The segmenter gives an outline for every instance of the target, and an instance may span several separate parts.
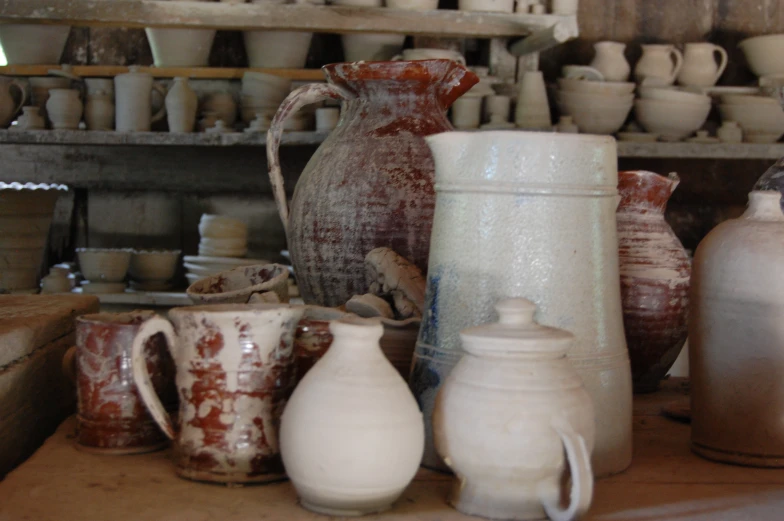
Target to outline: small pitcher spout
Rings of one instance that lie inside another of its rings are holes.
[[[633,208],[635,211],[663,213],[670,197],[680,182],[677,173],[673,172],[666,177],[650,171],[637,170],[639,171],[623,171],[618,173],[618,190],[621,198],[618,211],[622,211]]]
[[[461,96],[480,81],[477,75],[459,63],[449,60],[438,60],[449,62],[449,68],[444,76],[442,81],[438,88],[438,96],[441,107],[446,110]]]

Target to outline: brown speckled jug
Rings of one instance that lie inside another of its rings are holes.
[[[655,391],[680,352],[687,338],[688,296],[691,268],[687,253],[664,218],[665,205],[680,181],[675,173],[665,177],[649,171],[620,171],[618,188],[621,199],[617,213],[618,240],[624,327],[631,363],[634,391],[638,393]]]
[[[344,304],[350,297],[367,291],[363,261],[369,251],[385,245],[426,271],[432,221],[435,203],[433,157],[423,137],[453,129],[446,117],[446,109],[479,80],[462,65],[447,59],[416,61],[338,63],[323,67],[328,83],[307,85],[292,92],[280,106],[268,134],[267,145],[269,172],[280,214],[287,232],[291,256],[302,295],[306,302],[331,307]],[[284,122],[301,107],[326,99],[343,100],[343,108],[339,123],[309,161],[297,184],[289,212],[278,155]]]

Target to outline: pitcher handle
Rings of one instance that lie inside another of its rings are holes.
[[[288,236],[288,210],[284,185],[279,158],[279,147],[285,121],[302,107],[306,105],[329,99],[346,100],[350,97],[348,92],[334,85],[326,83],[314,83],[297,88],[288,95],[279,106],[267,134],[266,146],[269,175],[278,209],[287,238]]]
[[[13,113],[14,117],[21,109],[24,105],[27,100],[26,91],[25,86],[18,80],[12,80],[10,83],[9,88],[14,87],[18,89],[20,93],[20,100],[19,104],[15,108]]]
[[[593,477],[590,460],[590,453],[582,436],[574,431],[570,424],[564,418],[560,417],[553,420],[552,427],[559,435],[565,448],[571,474],[572,483],[568,508],[562,510],[557,501],[539,495],[546,512],[551,521],[572,521],[579,518],[590,508],[593,492]]]
[[[147,367],[147,363],[144,351],[146,342],[157,333],[162,333],[166,339],[169,351],[173,353],[173,349],[177,341],[176,334],[170,322],[160,317],[153,317],[142,324],[133,340],[131,357],[133,377],[140,396],[148,411],[167,437],[174,440],[176,432],[169,415],[162,404],[153,386]]]
[[[151,123],[154,123],[162,119],[166,114],[166,105],[164,101],[161,109],[151,118]],[[166,89],[161,85],[157,83],[153,83],[152,88],[160,93],[165,102],[165,100],[167,93]]]
[[[673,47],[670,51],[671,55],[673,56],[675,61],[673,70],[669,79],[669,83],[674,83],[675,79],[679,73],[682,67],[683,63],[683,55],[679,49]]]
[[[725,70],[728,64],[728,55],[725,49],[718,45],[714,45],[714,53],[719,53],[720,57],[720,61],[719,65],[718,70],[713,81],[714,85],[719,79]]]

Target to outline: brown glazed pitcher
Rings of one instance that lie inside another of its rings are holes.
[[[330,307],[344,304],[351,296],[368,292],[363,261],[368,252],[380,246],[388,246],[426,272],[432,222],[435,203],[433,158],[423,138],[429,135],[453,130],[446,116],[448,107],[479,80],[476,76],[458,63],[448,60],[338,63],[322,67],[329,83],[307,85],[293,91],[281,104],[268,132],[267,151],[270,177],[281,218],[286,229],[291,257],[305,302]],[[343,100],[342,113],[338,124],[308,162],[295,189],[290,209],[287,204],[278,153],[284,122],[300,108],[327,99]]]
[[[648,171],[619,171],[618,189],[621,199],[616,213],[619,247],[619,259],[624,326],[631,364],[634,391],[638,393],[655,391],[680,352],[687,338],[688,298],[691,269],[689,258],[680,241],[665,220],[664,213],[669,198],[679,183],[678,176],[674,173],[667,177]]]
[[[245,483],[274,481],[285,477],[278,446],[278,431],[280,415],[294,387],[293,336],[305,308],[278,304],[226,304],[175,308],[168,313],[172,323],[162,318],[155,318],[145,322],[134,340],[132,356],[133,375],[144,403],[165,434],[174,441],[174,460],[178,475],[188,479],[227,483]],[[142,352],[146,339],[163,332],[174,360],[180,405],[177,427],[173,424],[153,390]]]

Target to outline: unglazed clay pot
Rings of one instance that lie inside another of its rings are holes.
[[[780,205],[781,194],[777,191],[752,191],[749,197],[749,207],[740,218],[723,222],[708,234],[699,245],[694,255],[691,291],[691,314],[689,324],[689,366],[691,381],[691,447],[697,454],[713,460],[751,466],[784,467],[784,424],[781,419],[784,408],[784,389],[781,384],[784,365],[784,219]]]
[[[0,45],[9,65],[27,65],[31,64],[54,65],[59,63],[70,32],[70,26],[35,24],[5,24],[0,24]]]
[[[153,318],[143,324],[133,342],[132,360],[133,376],[145,405],[165,434],[175,442],[174,459],[178,476],[194,480],[230,483],[268,482],[285,478],[278,448],[278,428],[280,415],[294,386],[293,342],[294,330],[305,308],[279,304],[198,306],[172,309],[168,314],[174,325],[162,318]],[[160,333],[165,336],[176,367],[176,380],[180,403],[176,427],[153,390],[143,352],[147,340]]]
[[[44,117],[40,115],[40,109],[36,106],[27,106],[22,108],[22,113],[17,120],[17,124],[15,128],[19,130],[40,130],[45,129],[46,123]]]
[[[672,45],[664,44],[649,44],[641,46],[643,53],[634,70],[634,76],[638,83],[649,85],[672,85],[681,69],[683,62],[683,56],[681,52]]]
[[[229,127],[233,126],[237,118],[237,105],[231,92],[215,92],[208,95],[204,102],[203,111],[205,116],[209,113],[213,113],[216,120],[221,120]]]
[[[514,131],[450,132],[426,138],[435,158],[437,200],[432,232],[424,313],[409,382],[429,424],[437,390],[463,354],[459,334],[465,328],[488,322],[495,316],[494,305],[500,299],[512,297],[526,298],[538,304],[538,322],[569,331],[576,336],[568,355],[593,400],[597,419],[596,442],[591,466],[598,477],[621,471],[631,463],[632,427],[632,385],[622,317],[616,221],[617,191],[617,153],[613,137]],[[429,437],[423,465],[436,468],[445,468]]]
[[[196,121],[198,105],[198,96],[190,86],[186,77],[176,77],[166,96],[165,101],[168,123],[170,132],[193,132]]]
[[[276,201],[287,235],[300,290],[306,302],[331,307],[343,304],[355,295],[367,293],[363,261],[368,252],[380,246],[389,247],[425,271],[434,204],[432,156],[422,137],[452,129],[446,117],[446,108],[479,80],[473,73],[451,60],[409,61],[329,64],[323,68],[329,83],[308,85],[292,92],[281,105],[268,133],[267,154]],[[278,156],[278,150],[285,121],[301,107],[325,99],[344,100],[340,121],[308,163],[297,184],[289,213]]]
[[[243,35],[246,52],[248,56],[249,67],[254,68],[304,68],[312,39],[313,33],[294,31],[245,31]]]
[[[117,75],[114,79],[115,86],[116,130],[124,132],[137,132],[150,131],[152,123],[158,121],[164,117],[166,113],[165,104],[156,114],[152,116],[152,93],[155,89],[162,97],[166,97],[166,91],[162,86],[153,82],[153,77],[149,74],[140,72],[138,67],[132,66],[127,73]]]
[[[49,92],[49,98],[46,104],[47,113],[52,123],[53,129],[77,129],[81,120],[83,112],[83,105],[80,99],[80,92],[75,89],[51,89]]]
[[[384,356],[378,344],[384,329],[378,320],[353,317],[334,321],[329,325],[334,339],[329,350],[300,382],[286,407],[281,421],[280,440],[281,453],[287,474],[292,481],[305,508],[322,514],[338,516],[370,514],[388,509],[417,473],[424,445],[424,432],[422,416],[405,382]]]
[[[677,175],[672,173],[669,178],[648,171],[628,171],[619,173],[619,192],[621,199],[616,216],[617,220],[622,301],[625,333],[631,363],[634,392],[651,392],[657,389],[661,381],[678,356],[687,338],[688,295],[691,266],[686,251],[664,218],[664,212],[668,199],[679,183]]]
[[[630,66],[624,55],[624,51],[626,46],[624,43],[608,41],[594,43],[595,56],[589,66],[600,72],[605,81],[624,82],[628,79],[630,72]]]
[[[715,85],[728,64],[728,54],[721,46],[706,42],[686,43],[682,68],[677,76],[678,84],[689,86],[707,87]],[[717,65],[715,57],[718,52],[720,60]]]
[[[163,448],[168,441],[146,409],[134,381],[130,364],[132,343],[142,324],[156,315],[151,311],[135,311],[128,313],[103,313],[78,317],[76,321],[77,346],[75,354],[78,406],[76,443],[78,448],[87,451],[121,455],[147,452]],[[176,411],[177,396],[174,384],[174,364],[166,349],[164,336],[160,335],[149,336],[140,347],[140,357],[150,376],[152,389],[167,411]],[[66,353],[65,366],[70,355]]]
[[[92,130],[109,131],[114,129],[115,115],[115,106],[111,94],[102,90],[99,90],[92,94],[88,94],[87,102],[85,108],[85,121],[88,130]]]
[[[517,520],[549,519],[567,521],[578,518],[588,510],[592,499],[593,479],[590,462],[595,430],[592,401],[566,355],[574,339],[570,332],[538,325],[533,318],[537,306],[525,299],[507,299],[496,304],[499,322],[466,329],[460,335],[466,354],[453,370],[439,393],[433,417],[436,448],[456,475],[450,503],[463,513],[490,519]],[[570,504],[565,510],[560,507],[562,474],[568,465],[571,471],[572,487]]]

